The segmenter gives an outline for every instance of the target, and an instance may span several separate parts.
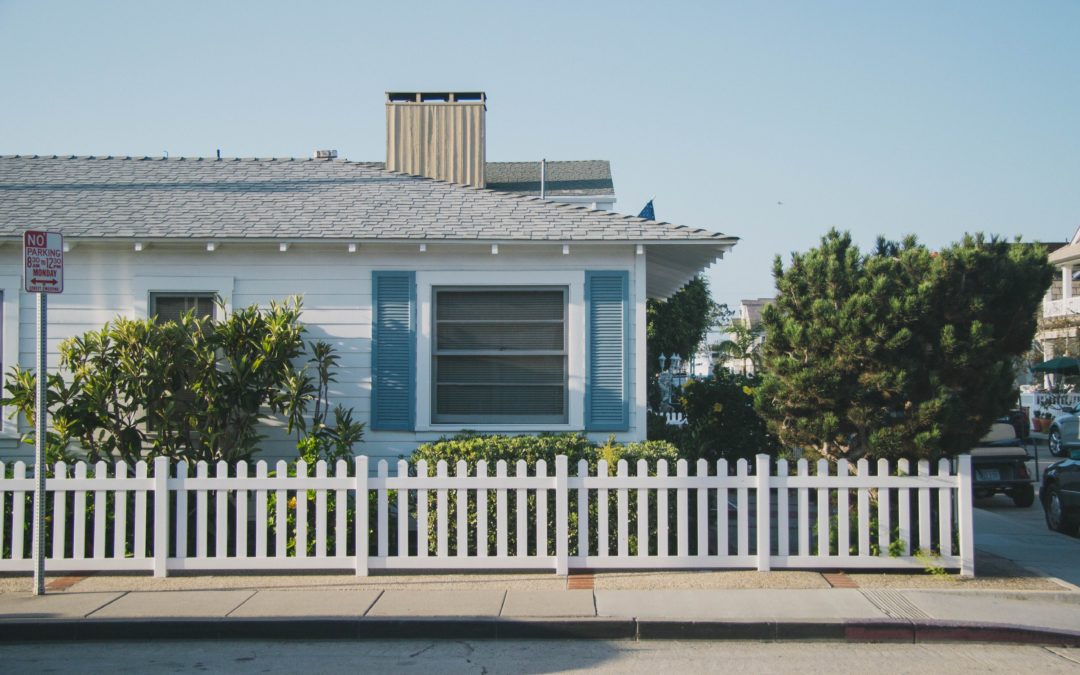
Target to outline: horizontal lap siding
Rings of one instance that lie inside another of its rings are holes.
[[[116,316],[133,317],[140,282],[156,286],[159,279],[183,291],[182,278],[233,278],[230,302],[235,309],[301,294],[304,301],[303,321],[308,325],[307,339],[322,339],[334,345],[341,357],[337,382],[331,385],[331,403],[354,407],[354,418],[368,424],[361,450],[370,456],[394,458],[410,453],[419,443],[437,440],[444,433],[380,432],[370,429],[371,368],[372,272],[376,270],[479,270],[536,271],[539,280],[545,271],[626,268],[633,270],[634,255],[627,246],[628,252],[584,251],[584,247],[573,246],[571,255],[562,255],[560,249],[527,256],[505,250],[496,257],[488,252],[381,252],[363,246],[354,255],[338,249],[308,249],[298,244],[284,254],[269,245],[257,251],[248,246],[224,244],[214,253],[193,248],[185,252],[154,245],[137,254],[127,246],[109,248],[78,244],[65,257],[65,294],[49,297],[49,368],[59,367],[58,346],[64,339],[98,329]],[[32,368],[36,349],[34,296],[19,292],[20,312],[19,363]],[[295,443],[277,424],[268,426],[263,458],[295,457]],[[20,251],[12,247],[0,250],[0,275],[21,276]],[[0,442],[3,457],[30,456],[31,446]],[[628,434],[616,434],[622,440],[630,438],[639,424],[633,419]],[[634,328],[628,334],[633,350]],[[607,434],[598,432],[595,439],[602,440]],[[631,363],[630,381],[635,377]]]

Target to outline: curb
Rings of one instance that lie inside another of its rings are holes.
[[[859,643],[928,643],[961,642],[1031,644],[1080,648],[1080,632],[1003,624],[928,620],[758,621],[747,622],[592,618],[572,619],[509,620],[502,618],[399,618],[325,617],[321,618],[290,618],[18,620],[0,621],[0,643],[153,640],[237,640],[260,639],[287,640],[336,639],[462,639],[481,640],[536,639],[816,641]]]

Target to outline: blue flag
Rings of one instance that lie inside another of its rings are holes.
[[[638,215],[639,218],[644,218],[650,220],[655,220],[655,216],[653,204],[653,200],[650,199],[649,201],[641,211]]]

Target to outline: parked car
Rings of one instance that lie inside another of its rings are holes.
[[[1070,446],[1080,447],[1080,415],[1075,407],[1062,406],[1059,414],[1055,415],[1048,430],[1048,444],[1051,455],[1058,457],[1066,457]]]
[[[1080,448],[1071,448],[1068,457],[1052,465],[1044,471],[1040,492],[1040,500],[1043,506],[1048,527],[1053,530],[1075,536],[1080,525]]]
[[[980,442],[979,446],[971,450],[973,476],[973,490],[976,498],[985,498],[1001,492],[1010,497],[1016,506],[1025,508],[1033,505],[1035,496],[1033,479],[1025,464],[1031,460],[1024,443],[1024,437],[1027,427],[1017,421],[1016,414],[1010,414],[994,421],[990,431]]]

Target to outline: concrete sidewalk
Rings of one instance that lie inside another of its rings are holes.
[[[451,590],[434,588],[423,576],[367,578],[362,586],[346,575],[334,576],[264,577],[199,577],[197,589],[125,590],[119,586],[155,586],[150,579],[134,577],[101,577],[119,587],[114,590],[88,590],[95,585],[77,581],[65,590],[35,597],[25,590],[0,592],[0,641],[99,639],[253,638],[298,639],[353,638],[553,638],[797,639],[908,642],[975,640],[1080,646],[1080,592],[1051,583],[1048,590],[1015,590],[968,587],[958,582],[925,588],[811,588],[673,588],[567,589],[566,579],[548,575],[507,575],[478,576],[479,582],[469,583],[469,575]],[[681,577],[684,587],[696,580],[692,573]],[[283,578],[293,583],[289,588],[272,587]],[[812,579],[815,573],[796,573]],[[605,585],[600,574],[596,586]]]

